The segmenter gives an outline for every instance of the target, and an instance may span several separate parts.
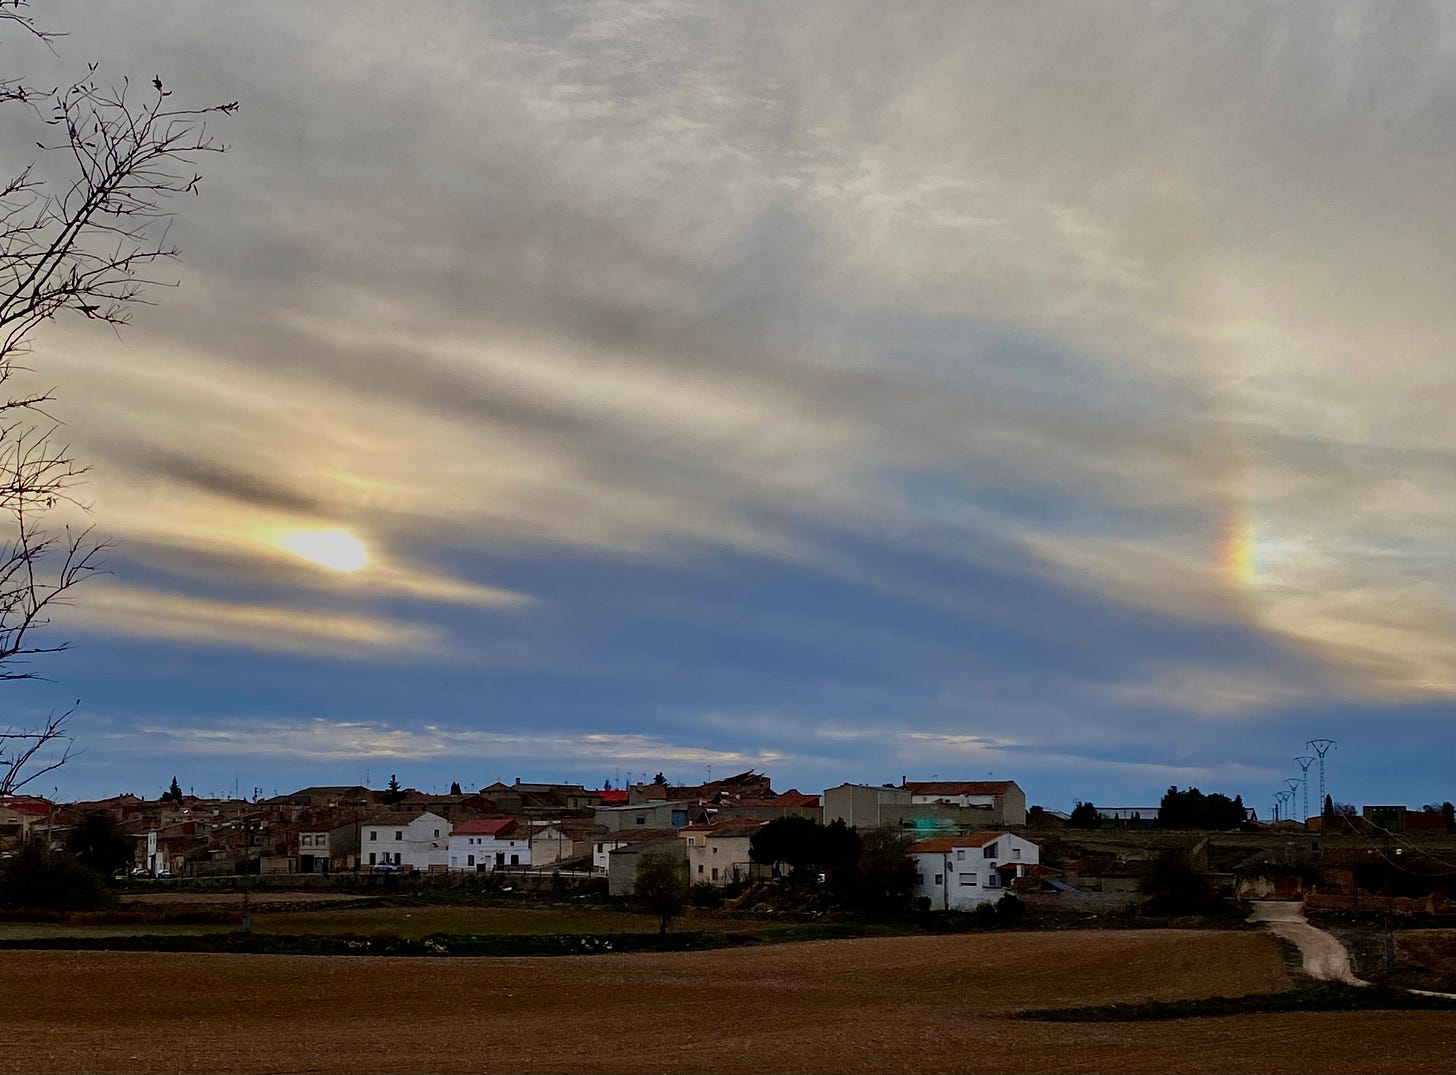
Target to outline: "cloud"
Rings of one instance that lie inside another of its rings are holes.
[[[257,610],[344,607],[364,651],[392,631],[400,602],[426,636],[448,638],[458,608],[540,610],[547,600],[492,576],[569,563],[597,584],[555,591],[557,626],[591,619],[600,644],[589,663],[664,676],[678,663],[671,641],[620,649],[612,633],[640,607],[624,563],[714,575],[729,596],[663,614],[669,625],[717,621],[818,657],[837,689],[779,708],[784,720],[849,744],[889,743],[976,674],[988,684],[963,751],[1002,749],[1011,711],[1046,740],[1073,743],[1070,694],[1097,703],[1089,737],[1127,751],[1140,734],[1165,739],[1148,714],[1284,713],[1302,701],[1358,698],[1412,703],[1453,693],[1450,659],[1456,18],[1437,5],[1058,9],[944,6],[846,18],[834,7],[796,6],[767,19],[735,9],[603,4],[526,13],[511,8],[450,9],[406,25],[378,9],[149,9],[118,24],[84,8],[60,17],[83,55],[94,46],[205,98],[245,98],[226,135],[233,148],[177,223],[185,287],[144,312],[122,346],[86,327],[54,326],[36,340],[42,376],[64,385],[60,409],[82,457],[97,460],[93,492],[100,529],[119,537],[154,589],[106,624],[134,632],[129,613],[255,646],[259,637],[331,638],[328,613]],[[270,527],[348,528],[380,565],[357,579],[292,568],[266,540]],[[741,595],[752,564],[789,568],[786,607],[768,610]],[[1093,602],[1143,614],[1102,637],[1078,618]],[[738,668],[733,688],[785,693],[782,667]],[[1236,578],[1219,556],[1231,533],[1247,534],[1251,573]],[[1264,653],[1199,653],[1192,632],[1222,633]],[[880,704],[887,740],[851,730]],[[538,649],[590,649],[564,627]]]
[[[627,762],[718,764],[760,768],[787,760],[785,755],[773,751],[743,752],[682,744],[655,735],[568,732],[540,729],[531,733],[507,733],[429,724],[417,727],[373,721],[226,718],[200,725],[171,721],[142,723],[134,732],[112,736],[113,747],[134,752],[162,749],[179,755],[233,755],[304,761],[335,761],[365,758],[421,760],[467,756],[528,761],[615,764]]]
[[[374,660],[382,652],[418,655],[441,650],[442,640],[431,626],[357,614],[324,612],[236,601],[209,600],[161,590],[101,580],[87,585],[84,598],[67,622],[79,630],[132,638],[161,638],[183,643],[235,647],[276,652]]]

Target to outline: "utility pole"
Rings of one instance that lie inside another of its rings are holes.
[[[1311,755],[1295,757],[1293,760],[1301,766],[1303,789],[1303,806],[1306,823],[1309,817],[1308,790],[1308,769],[1317,759]],[[1323,806],[1323,797],[1321,796],[1319,805]]]
[[[1296,778],[1286,778],[1285,783],[1288,788],[1290,809],[1291,815],[1293,811],[1293,805],[1296,798],[1297,790],[1300,785],[1300,780]],[[1300,818],[1301,824],[1307,823],[1307,814]]]
[[[1306,741],[1306,749],[1314,751],[1319,765],[1319,800],[1322,809],[1326,794],[1325,756],[1330,750],[1337,749],[1337,740],[1323,738]]]
[[[249,934],[251,929],[250,883],[250,854],[252,826],[250,822],[244,821],[244,828],[243,868],[244,872],[243,889],[243,901],[241,931],[245,934]]]

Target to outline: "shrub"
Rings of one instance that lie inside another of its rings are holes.
[[[693,885],[691,891],[691,902],[694,907],[703,908],[720,908],[723,903],[723,893],[720,887],[704,882],[700,882]]]
[[[35,842],[25,844],[18,853],[0,865],[0,907],[65,911],[94,909],[106,906],[112,900],[104,877],[70,854],[50,854]]]
[[[1003,924],[1017,923],[1026,917],[1027,911],[1025,903],[1012,893],[1005,893],[995,905],[997,917]]]

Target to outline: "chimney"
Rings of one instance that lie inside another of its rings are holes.
[[[518,786],[521,782],[521,778],[518,776],[514,778],[514,784]]]

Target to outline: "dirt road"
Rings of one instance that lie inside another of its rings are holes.
[[[1263,934],[1183,931],[1092,931],[868,939],[701,952],[538,959],[403,959],[16,951],[3,953],[8,1000],[0,1009],[0,1071],[566,1071],[818,1071],[1433,1072],[1449,1070],[1454,1028],[1443,1013],[1356,1013],[1248,1016],[1155,1023],[1045,1024],[1009,1018],[1020,1008],[1264,992],[1288,985],[1278,947]]]
[[[1257,901],[1252,904],[1253,909],[1252,920],[1263,923],[1275,934],[1297,945],[1301,953],[1305,972],[1318,979],[1338,981],[1358,985],[1369,984],[1355,976],[1351,968],[1347,951],[1338,939],[1332,935],[1309,924],[1304,918],[1300,904],[1292,901]]]

